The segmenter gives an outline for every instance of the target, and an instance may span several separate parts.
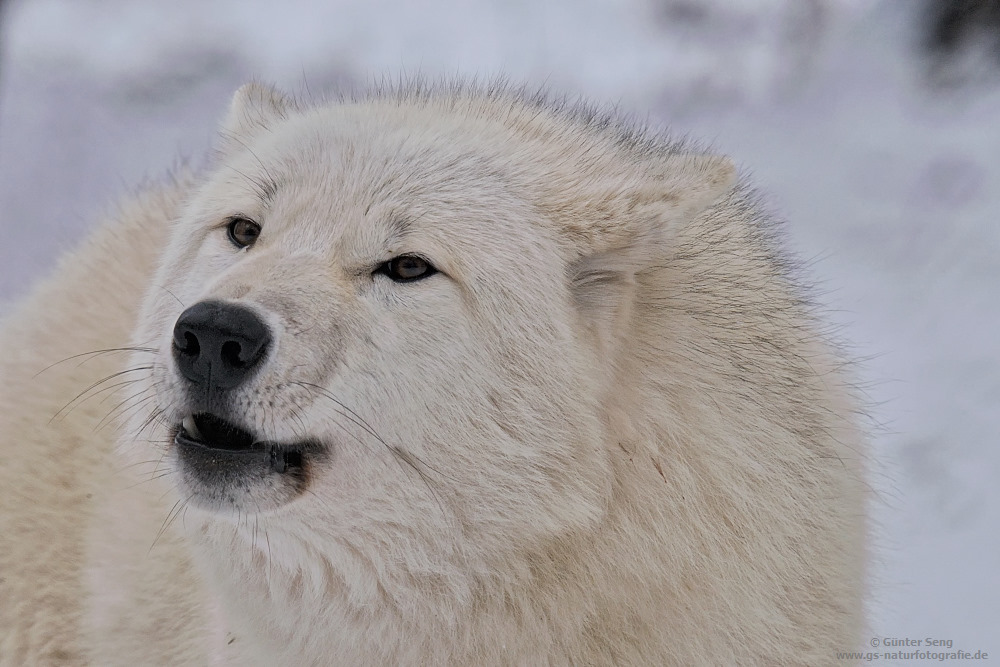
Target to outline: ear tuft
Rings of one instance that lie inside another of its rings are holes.
[[[221,128],[225,143],[236,142],[250,138],[269,127],[276,121],[287,117],[294,106],[292,100],[271,86],[257,82],[252,82],[242,86],[235,94]]]
[[[657,217],[663,222],[687,219],[701,212],[716,202],[732,189],[736,180],[736,169],[729,157],[708,155],[673,155],[652,167],[649,178],[641,189],[640,198],[641,204],[651,206],[659,210]]]

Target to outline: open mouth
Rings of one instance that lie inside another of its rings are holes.
[[[260,463],[266,463],[273,472],[287,474],[300,472],[304,466],[303,455],[307,444],[281,444],[258,439],[251,431],[211,413],[197,413],[185,417],[176,430],[174,441],[180,450],[194,455],[203,465],[207,462],[217,465],[225,465],[230,462],[253,460]]]

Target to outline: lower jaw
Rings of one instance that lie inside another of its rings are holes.
[[[303,493],[308,483],[308,473],[312,458],[319,450],[314,443],[305,442],[288,445],[265,442],[254,443],[252,447],[244,449],[215,448],[190,438],[181,428],[174,431],[173,443],[184,490],[193,504],[210,511],[254,513],[280,507]]]

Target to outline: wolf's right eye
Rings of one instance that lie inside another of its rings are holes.
[[[239,248],[245,248],[253,245],[260,233],[261,229],[260,225],[246,218],[240,217],[235,217],[230,220],[227,230],[230,241]]]
[[[401,255],[386,262],[379,267],[376,272],[384,274],[396,282],[412,282],[432,275],[438,271],[426,260],[416,255]]]

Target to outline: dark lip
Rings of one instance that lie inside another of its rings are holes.
[[[304,456],[307,450],[315,448],[315,443],[308,441],[286,444],[257,439],[251,431],[211,413],[197,413],[192,416],[201,437],[197,438],[187,431],[182,423],[176,425],[173,440],[178,447],[193,454],[203,462],[210,461],[215,464],[235,463],[239,461],[265,463],[274,472],[281,474],[299,474],[304,466]]]

